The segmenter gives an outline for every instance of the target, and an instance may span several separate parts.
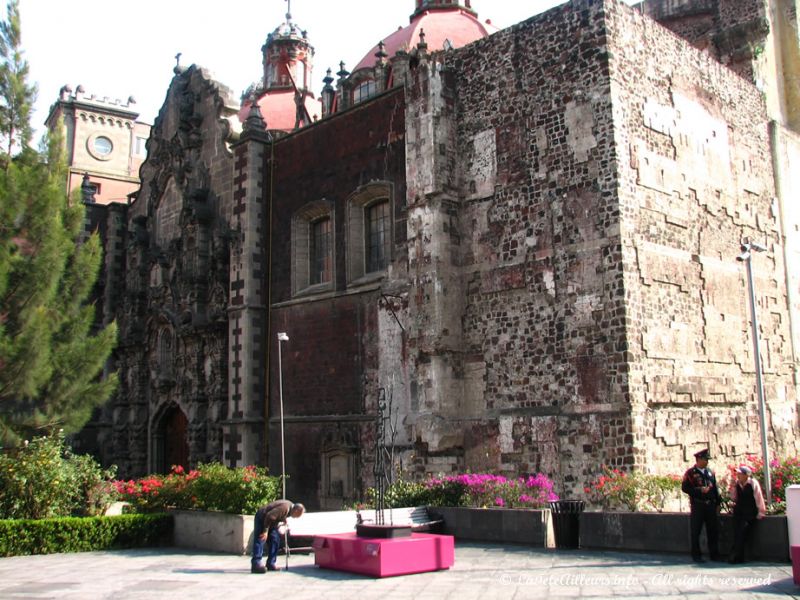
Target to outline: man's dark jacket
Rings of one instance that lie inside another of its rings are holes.
[[[258,509],[258,514],[263,515],[263,519],[256,519],[257,522],[263,523],[263,528],[257,531],[254,531],[254,535],[259,536],[266,530],[273,528],[286,521],[294,504],[294,503],[288,500],[278,500]]]

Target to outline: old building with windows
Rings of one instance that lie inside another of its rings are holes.
[[[102,204],[126,203],[129,195],[139,189],[139,170],[146,157],[146,142],[150,133],[150,125],[138,120],[139,114],[135,109],[133,97],[129,97],[126,102],[86,93],[82,85],[78,85],[74,92],[70,86],[66,85],[61,88],[58,99],[51,107],[46,122],[47,129],[52,130],[58,126],[63,127],[68,173],[68,189],[71,193],[83,187],[84,195],[92,195],[92,201]]]
[[[797,18],[794,0],[649,0],[635,9],[615,0],[572,0],[500,32],[479,20],[469,1],[417,0],[409,25],[370,49],[352,72],[327,73],[318,105],[310,86],[313,54],[307,35],[288,17],[263,44],[264,77],[239,100],[198,66],[178,67],[151,134],[139,194],[121,210],[127,226],[106,244],[124,249],[120,262],[106,265],[105,284],[123,292],[107,309],[119,319],[121,337],[115,360],[122,380],[118,393],[95,422],[98,451],[126,476],[166,470],[172,464],[219,460],[231,465],[259,463],[280,471],[280,414],[283,407],[289,494],[316,508],[336,508],[360,496],[371,481],[377,403],[391,401],[389,422],[398,468],[414,474],[485,470],[509,474],[548,473],[562,494],[578,494],[603,465],[654,472],[677,472],[699,446],[709,446],[720,461],[758,452],[759,426],[746,273],[736,258],[745,239],[768,247],[754,259],[770,445],[779,454],[797,451],[798,285],[798,213],[791,200],[800,145],[796,132]]]

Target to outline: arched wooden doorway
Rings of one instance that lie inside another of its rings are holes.
[[[168,473],[173,465],[189,469],[188,419],[181,409],[176,405],[171,405],[164,412],[158,422],[154,439],[154,468],[157,473]]]

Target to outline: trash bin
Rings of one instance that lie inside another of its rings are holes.
[[[579,547],[579,535],[580,515],[584,510],[585,506],[585,502],[581,500],[559,500],[550,502],[551,513],[553,520],[556,548],[571,548],[575,549]]]
[[[786,513],[788,528],[788,534],[790,549],[790,555],[793,571],[793,578],[795,585],[800,586],[800,485],[793,484],[786,487]]]

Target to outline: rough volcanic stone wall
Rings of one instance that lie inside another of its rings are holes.
[[[736,259],[744,237],[767,245],[768,252],[753,257],[772,445],[781,453],[795,450],[797,420],[782,244],[769,149],[768,121],[760,92],[704,53],[699,52],[635,11],[608,0],[608,24],[616,137],[619,156],[619,184],[628,342],[626,356],[631,366],[629,390],[634,424],[636,466],[653,472],[677,471],[699,446],[709,446],[719,461],[732,461],[748,452],[759,453],[759,434],[745,269]]]
[[[600,464],[633,465],[632,426],[628,418],[626,345],[619,219],[616,198],[616,171],[606,37],[601,2],[580,2],[559,7],[445,57],[443,69],[414,74],[421,81],[410,87],[409,112],[424,115],[425,96],[435,86],[441,87],[437,125],[451,118],[458,153],[452,170],[416,181],[440,181],[438,196],[457,195],[456,219],[443,220],[443,209],[428,198],[427,209],[416,211],[421,242],[410,256],[410,272],[414,274],[414,258],[422,265],[439,265],[414,285],[428,297],[445,296],[418,309],[423,314],[439,305],[462,312],[462,346],[431,369],[427,354],[416,354],[419,387],[438,394],[437,403],[427,407],[431,421],[415,428],[415,468],[421,472],[487,469],[512,474],[546,472],[557,476],[560,492],[572,493],[582,489],[588,469]],[[450,146],[433,145],[430,152],[439,153],[441,169]],[[461,275],[461,287],[448,286],[452,271]],[[426,125],[409,122],[409,140]],[[409,173],[409,199],[414,198],[414,180]],[[445,260],[454,247],[457,261]],[[454,115],[447,98],[454,97]],[[443,323],[429,315],[428,323]],[[439,338],[454,334],[448,328]]]
[[[769,0],[643,0],[642,11],[698,48],[706,50],[718,60],[749,81],[755,81],[754,62],[763,51],[770,26],[767,18]]]

